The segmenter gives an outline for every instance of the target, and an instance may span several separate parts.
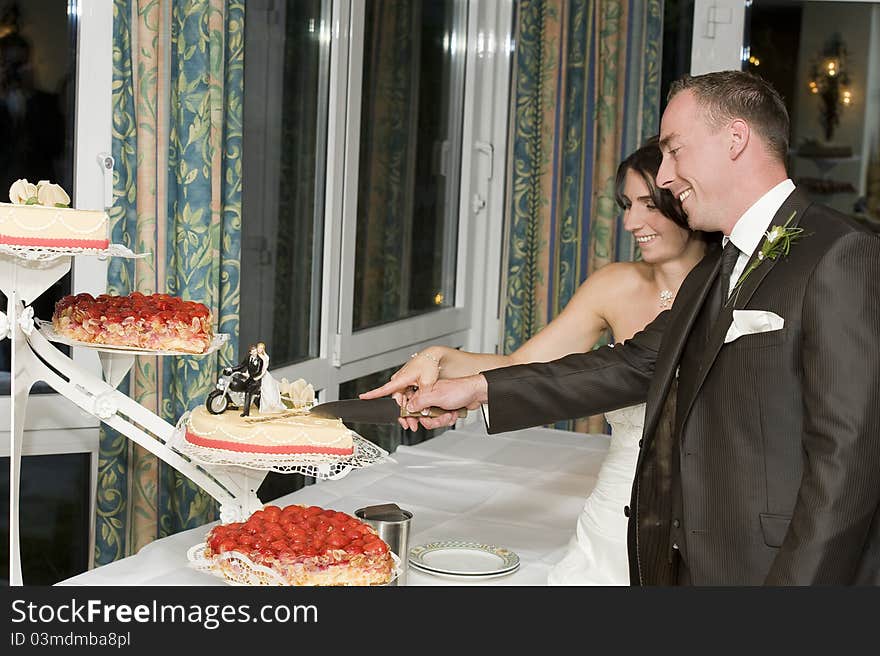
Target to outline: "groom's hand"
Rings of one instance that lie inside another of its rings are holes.
[[[419,412],[424,409],[433,406],[453,411],[436,417],[425,417],[418,420],[425,429],[434,429],[455,424],[458,417],[455,411],[461,408],[472,410],[478,408],[481,403],[485,403],[488,397],[488,384],[483,374],[476,374],[468,377],[438,380],[430,389],[420,389],[408,400],[407,407],[408,412]]]

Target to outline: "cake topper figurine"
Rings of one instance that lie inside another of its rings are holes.
[[[257,356],[261,359],[263,366],[261,375],[260,394],[259,410],[261,414],[280,412],[286,410],[286,406],[282,401],[280,388],[279,384],[268,370],[269,358],[263,342],[259,342],[256,346]]]
[[[206,398],[206,408],[213,414],[221,414],[229,408],[242,408],[241,417],[250,417],[251,404],[256,402],[260,415],[284,411],[287,407],[282,403],[279,384],[268,371],[269,357],[265,349],[265,343],[260,343],[249,346],[248,355],[237,367],[224,367],[215,389]]]

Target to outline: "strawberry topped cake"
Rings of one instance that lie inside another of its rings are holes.
[[[197,354],[205,352],[212,344],[213,334],[211,311],[203,304],[164,294],[144,295],[138,291],[126,296],[100,295],[96,298],[87,293],[65,296],[56,303],[52,319],[53,326],[57,334],[80,342],[163,351],[173,351]]]
[[[227,552],[238,552],[256,564],[269,568],[290,585],[304,586],[381,585],[391,581],[394,564],[387,545],[372,527],[348,514],[314,506],[291,505],[284,508],[270,505],[250,515],[247,521],[215,526],[206,537],[205,557],[230,580],[240,580],[239,561],[221,555]]]

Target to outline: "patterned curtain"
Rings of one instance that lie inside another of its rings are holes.
[[[662,4],[661,0],[522,0],[517,5],[516,50],[511,98],[510,163],[508,186],[509,227],[503,340],[505,353],[512,352],[554,318],[590,273],[612,261],[635,258],[633,242],[623,229],[614,198],[614,179],[619,160],[659,129],[660,50],[662,42]],[[606,429],[602,416],[558,425],[597,433]]]
[[[113,241],[153,256],[136,260],[111,259],[108,276],[108,291],[115,294],[164,292],[207,304],[216,319],[215,331],[238,335],[241,204],[241,160],[244,0],[114,0],[113,105],[114,206],[111,212]],[[104,427],[101,435],[95,563],[103,564],[134,553],[152,540],[216,519],[216,503],[193,483],[121,435]],[[200,403],[211,387],[219,368],[236,361],[234,339],[218,353],[203,357],[139,357],[121,390],[172,424],[182,413]]]

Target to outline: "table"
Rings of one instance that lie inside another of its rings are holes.
[[[507,547],[521,556],[521,567],[510,576],[474,581],[449,580],[408,568],[406,585],[545,585],[549,568],[562,557],[586,497],[593,486],[610,439],[608,435],[575,433],[545,428],[535,428],[489,436],[477,421],[415,446],[401,446],[384,462],[350,472],[345,478],[314,483],[272,502],[281,506],[296,503],[326,507],[349,513],[368,505],[393,502],[413,512],[409,546],[444,539],[464,539]],[[222,579],[189,568],[185,552],[201,541],[213,523],[154,541],[137,554],[62,581],[58,585],[226,585]]]

